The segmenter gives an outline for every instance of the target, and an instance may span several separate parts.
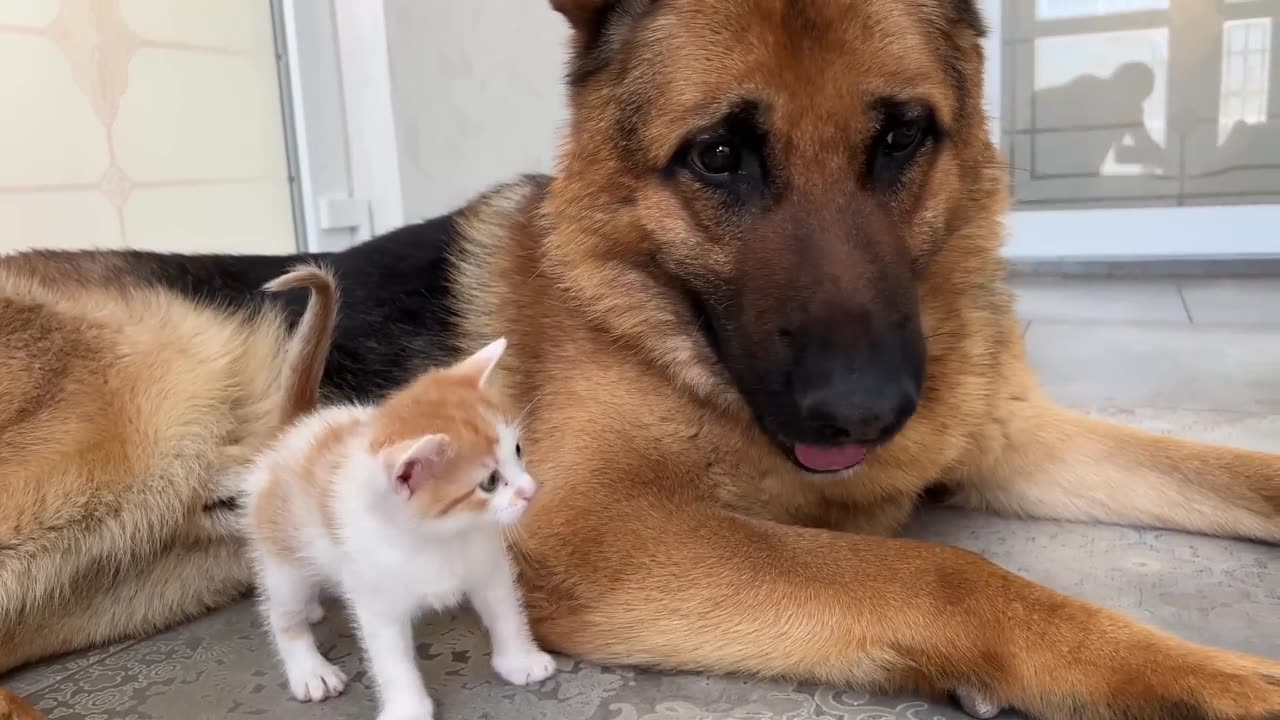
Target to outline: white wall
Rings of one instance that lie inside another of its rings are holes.
[[[398,143],[405,220],[412,221],[448,212],[489,186],[525,172],[551,172],[559,138],[567,117],[562,84],[569,33],[567,23],[542,0],[384,0],[395,131]]]
[[[291,252],[297,248],[270,5],[259,0],[4,0],[0,2],[0,231],[0,253],[32,247],[121,248],[195,252]]]

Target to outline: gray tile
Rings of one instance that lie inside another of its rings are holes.
[[[604,720],[670,717],[670,707],[680,708],[681,717],[747,717],[782,720],[827,720],[825,698],[838,699],[839,707],[857,716],[909,720],[926,716],[940,720],[964,720],[961,711],[905,696],[887,697],[778,680],[709,676],[696,673],[659,673],[627,668],[603,667],[562,656],[557,657],[558,675],[544,682],[522,688],[505,683],[490,670],[490,643],[473,612],[466,610],[428,615],[418,626],[415,636],[423,678],[437,705],[436,720]],[[353,630],[337,607],[316,627],[322,653],[351,676],[343,695],[320,704],[297,702],[289,695],[279,663],[251,605],[244,602],[140,642],[28,695],[28,699],[53,720],[174,720],[366,720],[376,715],[376,697]]]
[[[135,644],[137,640],[129,640],[102,647],[90,649],[80,653],[55,659],[24,668],[17,672],[3,678],[3,685],[21,696],[25,696],[55,685],[61,681]]]
[[[1280,412],[1280,331],[1163,326],[1134,323],[1129,325],[1051,322],[1036,320],[1026,335],[1028,356],[1048,393],[1062,402],[1079,407],[1140,407],[1200,409],[1251,412]]]
[[[1071,260],[1067,259],[1021,260],[1012,257],[1009,262],[1011,277],[1261,277],[1280,277],[1280,257],[1260,257],[1256,258],[1218,258],[1148,259],[1130,258],[1115,260]]]
[[[1051,320],[1160,323],[1165,324],[1187,324],[1188,320],[1175,282],[1166,280],[1087,278],[1023,278],[1011,283],[1017,297],[1017,311],[1021,318],[1033,320]]]
[[[1193,322],[1197,325],[1280,328],[1280,278],[1233,278],[1225,279],[1183,280],[1181,290]]]

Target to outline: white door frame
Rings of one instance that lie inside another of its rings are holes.
[[[278,5],[282,56],[287,81],[286,114],[294,152],[302,243],[304,250],[315,252],[340,251],[377,234],[397,228],[405,222],[400,179],[400,154],[395,131],[385,24],[382,0],[274,0]]]
[[[1052,210],[1012,211],[1007,221],[1006,257],[1019,260],[1089,260],[1240,258],[1280,256],[1280,204],[1077,210]],[[990,30],[985,43],[986,62],[985,97],[993,141],[1000,146],[1003,52],[1002,23],[1005,0],[982,0],[982,8]],[[1030,3],[1035,0],[1007,0]]]

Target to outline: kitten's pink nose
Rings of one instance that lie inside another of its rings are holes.
[[[537,486],[532,480],[522,483],[516,490],[516,495],[519,499],[528,501],[532,499],[537,492]]]

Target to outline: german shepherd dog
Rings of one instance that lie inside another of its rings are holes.
[[[1280,542],[1280,457],[1147,435],[1071,413],[1042,396],[1027,366],[1000,255],[1007,177],[982,115],[982,22],[972,0],[551,0],[576,31],[569,78],[572,121],[556,177],[526,177],[482,195],[457,213],[398,230],[322,260],[337,269],[346,301],[323,385],[327,401],[377,398],[429,365],[444,363],[502,333],[511,343],[499,380],[526,414],[528,461],[545,486],[514,547],[539,639],[551,648],[593,661],[774,676],[938,694],[967,689],[1040,718],[1071,720],[1259,720],[1280,718],[1280,662],[1190,644],[1120,615],[1040,587],[961,549],[891,538],[929,486],[945,485],[956,504],[1022,516],[1129,523]],[[0,668],[166,627],[239,598],[251,582],[236,524],[234,473],[272,434],[283,346],[306,298],[269,299],[257,290],[297,258],[30,252],[0,263]]]

